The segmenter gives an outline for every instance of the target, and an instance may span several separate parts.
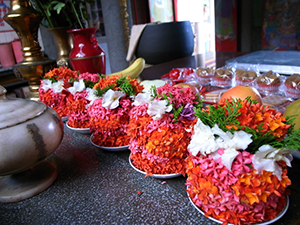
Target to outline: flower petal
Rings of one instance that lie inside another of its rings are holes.
[[[110,89],[103,95],[102,106],[105,108],[110,109],[114,109],[118,107],[119,105],[119,99],[124,96],[125,96],[125,93],[121,91],[114,91]]]
[[[149,103],[151,99],[150,93],[146,92],[148,93],[139,93],[135,98],[134,102],[132,104],[136,106],[139,106],[145,103]]]
[[[64,82],[63,80],[59,80],[59,81],[52,84],[53,92],[56,93],[61,93],[62,91],[63,89],[64,91]]]
[[[48,90],[52,88],[52,81],[48,79],[44,79],[42,82],[41,88],[46,92]]]

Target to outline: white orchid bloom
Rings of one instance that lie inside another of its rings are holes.
[[[189,145],[188,148],[195,157],[199,152],[200,150],[201,154],[206,155],[214,152],[218,150],[218,146],[215,140],[215,138],[214,134],[209,126],[205,125],[199,118],[194,128],[194,133],[191,140]]]
[[[46,91],[52,88],[52,81],[48,79],[44,79],[43,82],[42,86],[40,87],[45,91]]]
[[[61,93],[64,89],[64,82],[63,80],[59,80],[59,81],[52,84],[53,92],[56,93]]]
[[[147,113],[155,120],[160,120],[162,117],[166,112],[170,112],[172,109],[172,105],[167,106],[168,102],[167,100],[163,100],[159,101],[160,100],[155,100],[149,103]]]
[[[96,94],[97,90],[96,89],[88,88],[86,90],[87,94],[86,99],[90,101],[90,102],[87,106],[87,107],[93,104],[94,101],[100,98],[101,97],[97,97]]]
[[[291,154],[291,150],[287,149],[276,149],[269,145],[262,145],[254,155],[253,159],[252,157],[252,162],[254,167],[260,175],[263,170],[271,172],[275,175],[276,175],[279,180],[281,180],[282,173],[282,169],[280,167],[276,162],[282,160],[286,162],[287,166],[291,167],[291,162],[293,158]]]
[[[125,93],[121,91],[114,91],[110,89],[103,95],[102,104],[102,106],[107,109],[114,109],[118,107],[119,105],[119,99],[124,96],[125,96]]]
[[[148,93],[139,93],[135,98],[134,102],[132,104],[136,106],[139,106],[145,103],[149,103],[151,102],[151,98],[150,93],[146,92]]]
[[[84,80],[82,79],[78,80],[80,81],[75,81],[73,85],[73,86],[68,88],[68,91],[73,95],[78,92],[83,92],[81,91],[85,90],[86,87],[85,86]]]

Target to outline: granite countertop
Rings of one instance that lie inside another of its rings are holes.
[[[88,135],[77,133],[65,128],[64,138],[60,146],[47,158],[57,166],[58,176],[54,183],[40,194],[16,203],[0,203],[0,224],[94,224],[195,224],[215,225],[217,223],[207,218],[194,208],[189,201],[185,189],[185,176],[164,180],[147,177],[133,169],[129,163],[129,150],[118,152],[110,152],[99,149],[91,144]],[[289,208],[283,217],[273,224],[280,225],[295,225],[300,224],[300,182],[298,176],[300,169],[300,160],[296,158],[292,161],[293,166],[289,172],[289,176],[293,183],[290,187],[291,192]]]

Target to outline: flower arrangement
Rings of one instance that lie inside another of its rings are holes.
[[[63,118],[68,116],[68,126],[75,128],[89,128],[89,117],[87,113],[87,108],[91,102],[90,97],[90,93],[92,93],[92,89],[96,83],[100,80],[100,77],[104,77],[105,75],[86,73],[78,74],[77,71],[74,71],[66,67],[58,67],[60,68],[55,68],[46,73],[44,77],[42,78],[41,83],[39,90],[40,101],[52,108]]]
[[[46,73],[45,74],[41,81],[41,84],[39,89],[39,93],[40,101],[52,108],[59,114],[62,118],[67,116],[66,107],[67,96],[71,93],[67,90],[71,85],[67,81],[71,79],[74,79],[78,77],[77,72],[70,69],[66,67],[58,67],[60,68],[55,68]]]
[[[72,86],[67,89],[70,93],[66,102],[66,107],[65,109],[68,116],[68,126],[75,128],[90,128],[90,118],[88,112],[88,108],[91,101],[93,97],[93,88],[96,83],[102,78],[100,77],[105,77],[105,75],[93,74],[87,72],[79,75],[78,78],[72,78],[68,81]]]
[[[121,75],[114,75],[110,76],[102,77],[97,84],[95,84],[94,88],[90,95],[91,102],[88,110],[90,129],[93,135],[93,143],[94,143],[100,146],[111,147],[117,147],[129,145],[129,137],[127,134],[127,128],[129,121],[129,114],[132,108],[133,99],[137,94],[142,92],[143,87],[136,79],[132,79]]]
[[[287,166],[291,166],[291,151],[300,148],[300,130],[292,132],[292,119],[283,117],[282,113],[249,99],[243,100],[228,99],[218,104],[208,106],[202,109],[196,110],[197,122],[194,128],[194,132],[188,147],[190,155],[186,160],[188,177],[186,183],[189,196],[195,205],[201,209],[207,217],[212,217],[226,224],[250,224],[268,221],[276,217],[286,205],[287,187],[292,183],[287,175]]]
[[[195,122],[194,112],[193,108],[201,107],[200,95],[196,94],[192,89],[177,87],[166,84],[164,86],[156,88],[153,86],[149,93],[141,93],[137,95],[133,104],[134,106],[130,114],[130,122],[128,127],[128,131],[130,138],[130,147],[131,153],[130,158],[134,166],[150,175],[157,174],[185,174],[185,159],[187,155],[187,147],[192,134],[192,128]]]

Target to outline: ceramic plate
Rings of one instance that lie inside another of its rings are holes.
[[[121,151],[128,150],[129,145],[122,146],[118,147],[112,147],[100,146],[96,144],[92,141],[94,136],[92,134],[90,137],[90,142],[95,146],[101,149],[108,151],[116,152]]]
[[[183,174],[177,174],[173,173],[175,174],[162,174],[164,175],[157,174],[153,174],[151,177],[159,179],[168,179],[178,177],[182,175]],[[133,165],[131,161],[130,156],[129,157],[129,162],[132,168],[136,170],[138,172],[142,174],[146,175],[146,172],[140,170]]]
[[[76,132],[84,134],[89,134],[90,133],[90,129],[88,128],[74,128],[69,126],[67,122],[66,125],[69,129],[70,129]]]
[[[287,195],[286,197],[286,205],[280,213],[273,219],[265,222],[259,223],[256,225],[268,225],[273,223],[280,219],[286,212],[289,206],[289,199]],[[187,195],[188,193],[188,197],[193,206],[203,215],[205,216],[204,212],[198,207],[195,204],[189,196],[188,192]],[[213,221],[218,222],[216,223],[222,224],[222,222],[216,219],[211,217],[206,217]],[[232,224],[227,224],[230,225],[234,225]]]

